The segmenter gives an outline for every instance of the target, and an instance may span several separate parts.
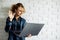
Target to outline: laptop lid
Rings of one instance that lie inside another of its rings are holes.
[[[41,30],[44,25],[45,24],[41,24],[33,23],[27,23],[21,33],[20,36],[26,36],[28,34],[32,34],[32,36],[38,35],[38,34]]]

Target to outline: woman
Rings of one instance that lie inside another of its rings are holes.
[[[20,34],[24,27],[26,23],[26,20],[20,16],[25,12],[25,9],[22,3],[16,3],[18,4],[14,4],[11,8],[9,12],[9,14],[6,20],[6,22],[5,31],[9,33],[9,35],[8,40],[25,40],[25,36],[23,37],[19,37]],[[29,37],[32,35],[30,34],[28,35],[26,36]]]

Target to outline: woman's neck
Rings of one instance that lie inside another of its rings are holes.
[[[16,20],[18,20],[19,16],[17,15],[15,15]]]

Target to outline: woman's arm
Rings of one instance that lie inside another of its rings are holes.
[[[23,28],[24,28],[26,24],[27,23],[25,19],[23,19],[23,26],[22,24]],[[23,37],[31,37],[33,35],[29,34],[25,34],[27,35]]]
[[[22,26],[22,30],[24,28],[26,24],[26,20],[24,19],[22,19],[22,24],[23,22]]]
[[[5,32],[6,31],[7,32],[10,30],[12,25],[12,21],[14,17],[15,13],[11,13],[13,12],[9,10],[8,17],[6,20]]]
[[[6,20],[5,31],[5,32],[9,32],[9,29],[10,31],[12,24],[12,20],[11,22],[9,16]]]

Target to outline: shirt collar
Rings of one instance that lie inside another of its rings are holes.
[[[15,15],[13,19],[14,20],[16,20]],[[22,18],[20,17],[17,19],[20,20]]]

